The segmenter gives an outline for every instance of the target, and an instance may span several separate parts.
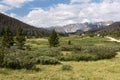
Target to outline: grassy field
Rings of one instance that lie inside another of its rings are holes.
[[[87,37],[82,38],[79,36],[75,35],[73,36],[65,37],[61,37],[60,40],[60,46],[64,46],[68,45],[68,41],[70,40],[72,44],[72,45],[85,46],[119,46],[120,44],[120,43],[112,42],[110,42],[107,38],[95,37],[91,37],[93,38]],[[48,47],[49,47],[48,39],[46,38],[39,38],[37,39],[27,39],[27,45],[32,45],[34,47],[40,47],[44,48],[45,46],[45,48]]]
[[[61,68],[62,65],[37,65],[41,70],[38,72],[27,70],[18,70],[4,69],[0,69],[0,80],[120,80],[120,53],[117,53],[119,54],[115,57],[117,58],[115,58],[108,60],[92,61],[88,62],[62,62],[62,64],[65,64],[70,65],[74,68],[70,71],[62,71]]]
[[[115,58],[102,60],[96,61],[87,61],[89,62],[83,61],[78,62],[72,61],[66,62],[62,62],[62,64],[56,65],[37,65],[37,69],[38,68],[40,69],[38,71],[32,70],[28,70],[24,69],[20,70],[15,70],[3,68],[0,68],[0,80],[120,80],[120,52],[118,52],[117,56]],[[105,38],[96,37],[90,38],[88,37],[82,38],[78,36],[72,36],[68,37],[61,37],[60,40],[60,46],[65,46],[69,45],[67,43],[70,39],[72,43],[72,45],[77,46],[75,45],[84,46],[119,46],[120,44],[120,43],[113,42],[109,42],[109,40]],[[49,48],[48,42],[47,38],[39,38],[37,39],[27,39],[27,41],[26,45],[27,45],[31,46],[33,50],[38,49]],[[66,71],[62,70],[62,65],[68,65],[72,66],[72,69],[68,71]],[[63,53],[65,53],[64,51]]]

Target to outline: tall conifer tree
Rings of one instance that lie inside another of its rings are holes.
[[[50,47],[57,47],[59,44],[59,38],[57,33],[54,29],[51,33],[51,34],[48,40],[49,40],[49,43]]]
[[[12,32],[10,31],[9,27],[6,27],[4,32],[5,32],[3,36],[2,42],[2,46],[8,48],[10,48],[14,43]]]
[[[22,34],[23,30],[21,27],[18,27],[16,31],[16,35],[15,40],[16,45],[19,49],[23,49],[23,47],[25,43],[26,40],[24,35]]]

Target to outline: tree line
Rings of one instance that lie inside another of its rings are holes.
[[[4,48],[12,48],[10,47],[15,46],[19,49],[23,49],[26,39],[24,35],[23,36],[23,31],[22,27],[18,27],[16,30],[15,36],[11,33],[13,32],[11,32],[9,27],[6,27],[4,31],[4,33],[2,37],[1,46]],[[50,47],[55,47],[59,46],[59,38],[57,32],[54,30],[53,30],[50,35],[48,39],[48,40]]]
[[[17,35],[13,36],[12,32],[11,32],[9,27],[6,27],[4,31],[4,33],[2,39],[2,43],[1,44],[3,48],[10,48],[15,45],[16,45],[18,49],[23,49],[23,47],[25,43],[26,40],[24,35],[22,33],[23,29],[20,27],[18,27],[15,33]]]

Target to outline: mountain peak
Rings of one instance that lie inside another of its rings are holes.
[[[83,32],[91,30],[96,30],[101,29],[113,23],[113,21],[101,21],[103,22],[99,22],[89,23],[91,22],[80,23],[70,24],[63,26],[59,27],[55,27],[55,30],[60,33],[74,33],[78,31],[82,31]]]

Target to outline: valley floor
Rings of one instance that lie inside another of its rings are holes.
[[[108,60],[93,61],[87,62],[81,61],[83,62],[62,62],[62,64],[65,64],[70,65],[74,68],[70,71],[62,71],[61,68],[62,65],[38,65],[38,67],[42,70],[38,72],[25,70],[24,69],[22,70],[17,70],[5,69],[1,69],[0,67],[0,80],[120,80],[120,53],[118,53],[118,54],[115,58]]]
[[[96,61],[87,61],[89,62],[84,61],[76,62],[74,61],[62,62],[62,64],[56,65],[38,65],[36,66],[40,69],[39,71],[29,70],[21,69],[23,70],[15,70],[3,68],[0,68],[0,80],[120,80],[120,52],[118,52],[117,56],[115,58],[102,60]],[[65,44],[67,41],[71,39],[73,43],[78,45],[78,42],[81,45],[87,45],[85,44],[100,46],[119,46],[119,44],[118,43],[110,42],[105,42],[108,41],[106,38],[98,38],[100,37],[89,38],[81,39],[81,37],[78,41],[79,36],[78,38],[74,37],[67,37],[65,38],[61,38],[61,44]],[[37,39],[33,40],[28,40],[27,44],[29,44],[35,47],[42,48],[48,46],[47,39]],[[62,65],[68,65],[72,66],[72,70],[68,71],[64,71],[61,69]],[[40,41],[39,42],[39,43],[35,41],[36,40]],[[37,45],[39,44],[40,46]]]

